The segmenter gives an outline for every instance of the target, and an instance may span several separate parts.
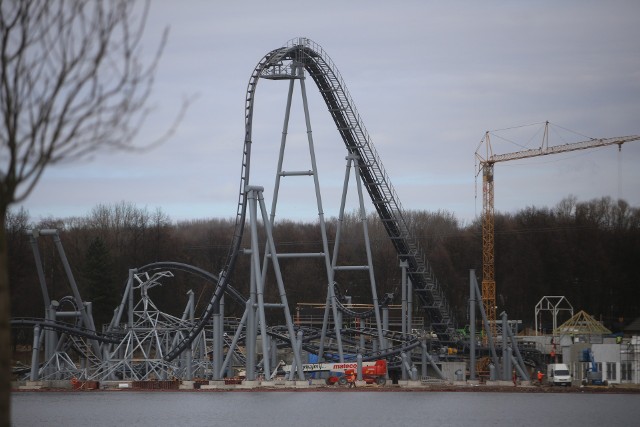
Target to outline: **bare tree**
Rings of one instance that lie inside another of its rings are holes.
[[[147,103],[153,84],[155,71],[167,37],[167,30],[159,37],[158,50],[143,62],[141,41],[147,18],[149,4],[125,0],[0,0],[0,143],[0,325],[0,426],[9,426],[10,359],[9,294],[5,224],[8,207],[26,198],[36,185],[47,166],[58,162],[82,159],[101,149],[133,149],[133,140],[149,112]]]

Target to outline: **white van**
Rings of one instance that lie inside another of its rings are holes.
[[[547,364],[547,381],[553,385],[560,385],[571,386],[572,380],[569,370],[568,366],[565,364]]]

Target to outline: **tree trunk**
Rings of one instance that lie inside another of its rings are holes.
[[[0,206],[0,427],[10,427],[10,401],[11,379],[11,349],[10,318],[10,298],[9,285],[8,262],[7,245],[5,225],[7,206]]]

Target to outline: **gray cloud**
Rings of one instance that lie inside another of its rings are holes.
[[[175,115],[183,96],[197,96],[175,136],[162,146],[142,154],[104,154],[88,163],[51,167],[24,206],[34,215],[84,215],[97,203],[113,203],[123,200],[154,208],[160,207],[175,219],[234,216],[237,196],[244,129],[244,98],[249,75],[261,57],[293,37],[306,36],[323,46],[340,70],[405,209],[449,210],[468,223],[480,211],[474,183],[474,152],[485,131],[548,120],[594,138],[640,134],[640,28],[635,22],[640,14],[640,3],[631,1],[591,2],[386,2],[380,1],[318,2],[191,2],[153,1],[145,45],[151,53],[164,26],[171,26],[170,39],[160,65],[153,100],[155,111],[140,136],[141,142],[153,139]],[[626,144],[620,156],[616,148],[496,165],[496,210],[512,211],[533,205],[552,206],[571,193],[583,200],[604,196],[625,197],[633,206],[640,206],[640,142]],[[270,200],[283,118],[286,82],[261,81],[258,87],[254,134],[254,184],[266,186],[265,196]],[[344,148],[311,80],[307,80],[326,216],[336,215],[344,170]],[[306,164],[304,125],[298,96],[291,127],[291,148],[285,160]],[[313,219],[316,211],[283,200],[279,218]],[[293,201],[313,188],[304,189],[288,182]],[[517,151],[517,146],[496,144],[496,150]],[[565,142],[558,136],[551,144]]]

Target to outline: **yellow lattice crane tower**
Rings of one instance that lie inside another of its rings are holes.
[[[553,146],[548,145],[549,122],[545,122],[542,145],[538,148],[503,154],[494,154],[490,143],[490,132],[486,132],[475,154],[478,161],[478,174],[482,173],[483,204],[482,219],[483,270],[482,287],[482,301],[490,326],[492,336],[496,337],[497,324],[496,319],[496,293],[495,270],[494,229],[494,163],[529,158],[539,156],[562,153],[617,144],[619,148],[626,142],[636,141],[640,139],[639,135],[598,139],[593,138],[583,141]],[[484,153],[481,153],[483,144],[485,148]]]

